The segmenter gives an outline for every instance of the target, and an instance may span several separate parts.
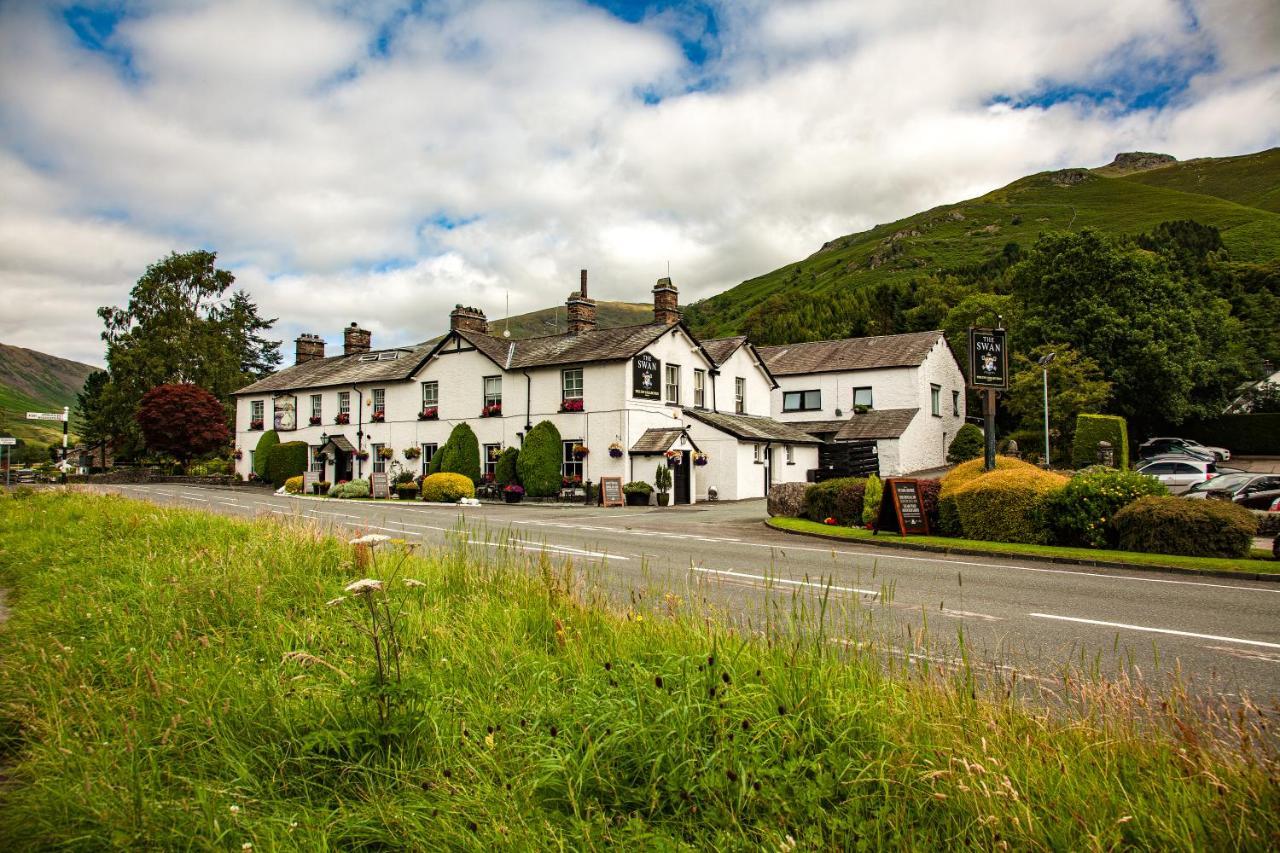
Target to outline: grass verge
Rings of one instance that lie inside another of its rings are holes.
[[[1032,545],[936,536],[883,534],[875,535],[866,529],[824,524],[807,519],[774,517],[767,520],[770,526],[786,531],[816,534],[871,543],[888,541],[950,549],[970,549],[994,555],[1004,555],[1122,563],[1151,567],[1166,567],[1261,574],[1280,574],[1280,562],[1271,560],[1268,553],[1254,549],[1252,558],[1205,558],[1086,548]]]
[[[617,612],[595,602],[572,566],[464,546],[418,555],[388,541],[369,554],[297,525],[239,520],[111,497],[51,493],[0,500],[0,584],[13,592],[0,652],[0,822],[10,850],[123,847],[221,849],[426,848],[1005,849],[1274,849],[1280,840],[1280,762],[1256,731],[1263,713],[1246,704],[1239,715],[1210,722],[1190,716],[1176,695],[1156,703],[1109,685],[1074,685],[1084,709],[1051,713],[983,694],[970,677],[924,679],[886,672],[881,659],[832,643],[810,625],[744,638],[669,591]],[[386,682],[378,680],[362,615],[374,600],[342,589],[364,575],[382,579],[394,635],[380,634]]]

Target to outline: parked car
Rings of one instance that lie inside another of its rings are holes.
[[[1137,469],[1138,473],[1154,477],[1162,483],[1174,494],[1181,494],[1187,491],[1193,486],[1211,480],[1217,475],[1215,463],[1207,460],[1180,456],[1163,456],[1148,461]]]
[[[1230,460],[1230,452],[1225,448],[1203,445],[1194,440],[1174,437],[1158,437],[1149,439],[1141,444],[1138,449],[1138,458],[1144,460],[1163,454],[1174,453],[1220,462]]]
[[[1184,495],[1189,498],[1213,498],[1231,501],[1251,509],[1268,510],[1280,497],[1280,474],[1240,474],[1222,475],[1194,486]]]

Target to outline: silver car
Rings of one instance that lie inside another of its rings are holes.
[[[1196,485],[1213,479],[1217,475],[1215,462],[1183,456],[1165,456],[1155,458],[1144,463],[1137,469],[1138,473],[1154,477],[1162,483],[1174,494],[1182,494]]]

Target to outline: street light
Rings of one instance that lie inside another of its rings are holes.
[[[1043,400],[1044,422],[1044,444],[1045,448],[1043,466],[1046,468],[1050,467],[1050,447],[1047,370],[1048,365],[1052,363],[1056,356],[1056,352],[1051,352],[1037,360],[1039,364],[1043,369]]]

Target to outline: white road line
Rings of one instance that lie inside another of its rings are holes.
[[[716,575],[722,575],[762,582],[815,588],[821,590],[829,589],[833,591],[863,594],[875,596],[879,594],[879,590],[872,590],[831,585],[806,581],[799,581],[780,578],[773,578],[728,570],[711,569],[693,566],[690,570],[701,573]]]
[[[1280,649],[1280,643],[1276,643],[1183,631],[1081,618],[1041,613],[1029,613],[1032,617],[1130,630],[1142,632],[1155,633],[1223,642],[1235,643],[1274,649]]]
[[[987,614],[946,608],[942,608],[937,612],[941,615],[957,618],[969,618],[978,619],[986,621],[1001,621],[1003,617],[999,617]]]

